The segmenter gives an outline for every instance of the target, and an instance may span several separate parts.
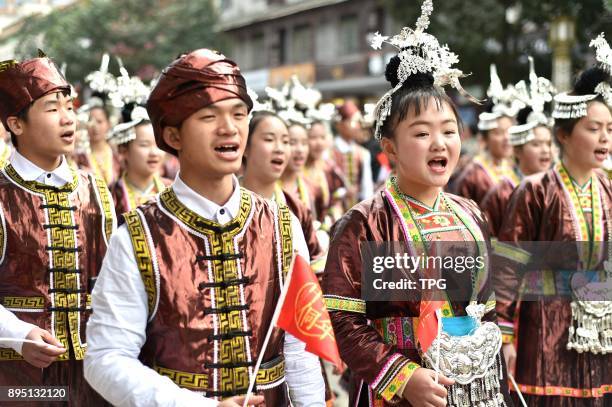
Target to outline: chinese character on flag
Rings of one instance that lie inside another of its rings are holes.
[[[282,298],[281,311],[276,325],[300,340],[306,344],[306,350],[340,367],[341,361],[330,319],[323,297],[322,291],[315,275],[306,261],[301,256],[296,256],[292,271],[288,277],[288,286],[286,290],[286,295]]]

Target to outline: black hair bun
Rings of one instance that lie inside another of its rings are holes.
[[[487,99],[483,107],[483,112],[492,113],[495,106],[495,105],[491,99]]]
[[[125,104],[122,108],[121,113],[122,123],[126,123],[132,121],[131,115],[135,107],[136,107],[136,103],[133,102]]]
[[[523,125],[527,123],[527,121],[529,114],[534,111],[533,110],[530,106],[529,106],[522,108],[518,113],[516,119],[518,125]]]
[[[108,100],[108,94],[106,93],[101,92],[97,91],[93,91],[90,96],[91,98],[95,97],[103,101],[104,105],[105,103],[105,106]]]
[[[410,75],[403,84],[403,88],[412,89],[432,87],[434,83],[434,76],[428,73],[415,73],[417,74]],[[401,61],[398,55],[392,57],[386,67],[385,73],[385,77],[394,89],[398,85],[399,81],[397,74],[398,69]]]
[[[580,95],[595,94],[595,87],[602,82],[610,82],[610,74],[598,67],[592,67],[582,72],[578,77],[575,83],[574,88],[572,93],[576,95]]]

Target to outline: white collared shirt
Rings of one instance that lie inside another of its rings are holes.
[[[62,156],[60,165],[57,168],[50,172],[42,169],[19,153],[19,151],[15,150],[10,159],[10,163],[17,173],[26,181],[37,181],[37,182],[56,187],[60,187],[68,183],[73,181],[73,174],[68,164],[66,159]]]
[[[127,227],[123,225],[113,235],[92,295],[92,307],[94,311],[87,325],[88,348],[84,367],[85,377],[92,387],[115,406],[217,406],[217,401],[203,397],[198,393],[179,387],[167,377],[162,376],[139,361],[138,357],[145,342],[148,313],[147,296],[136,261]],[[305,351],[305,344],[286,334],[284,349],[286,378],[294,406],[325,406],[325,389],[319,362],[316,356]],[[237,216],[240,208],[240,190],[237,178],[233,178],[234,190],[228,201],[223,205],[219,205],[201,196],[182,181],[179,172],[172,187],[178,199],[190,209],[205,218],[224,225]],[[292,214],[293,243],[299,254],[309,261],[308,249],[298,219]]]
[[[37,166],[15,150],[12,155],[9,161],[20,177],[27,181],[37,181],[51,186],[60,187],[73,180],[73,175],[64,157],[62,157],[61,163],[56,169],[51,172],[46,171]],[[0,338],[24,339],[32,329],[37,326],[20,320],[10,311],[0,305]],[[0,344],[0,347],[9,346],[21,355],[23,342],[8,342]],[[0,212],[9,208],[3,208],[0,202]]]
[[[362,174],[360,182],[359,199],[364,200],[370,198],[374,193],[374,186],[371,167],[371,154],[365,147],[362,152],[363,156],[361,174]],[[335,147],[341,154],[347,154],[351,151],[355,157],[357,148],[360,147],[354,141],[348,142],[338,135],[334,140]]]

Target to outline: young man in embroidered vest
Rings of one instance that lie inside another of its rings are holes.
[[[334,140],[333,159],[344,175],[345,184],[347,191],[345,198],[345,210],[349,209],[356,203],[362,200],[370,198],[374,192],[373,180],[370,161],[371,157],[369,151],[363,147],[357,144],[356,140],[361,136],[362,131],[362,122],[363,118],[359,109],[355,103],[351,101],[346,101],[338,110],[339,120],[336,125],[338,135]]]
[[[158,195],[155,202],[148,203],[125,215],[125,221],[111,242],[92,301],[96,311],[88,326],[90,341],[85,370],[86,379],[110,402],[117,405],[185,405],[236,406],[241,405],[263,343],[294,249],[308,260],[308,250],[298,221],[285,206],[277,206],[240,187],[234,174],[239,170],[248,135],[248,114],[252,106],[243,77],[235,63],[210,50],[200,49],[180,57],[164,70],[147,103],[147,108],[159,147],[179,158],[180,171],[171,187]],[[324,406],[324,385],[317,357],[304,351],[303,343],[275,329],[266,350],[256,383],[263,396],[251,397],[251,403],[272,406],[288,406],[286,380],[293,405]]]
[[[115,223],[112,200],[104,182],[88,174],[71,170],[65,158],[74,148],[76,118],[73,110],[70,86],[50,59],[41,54],[38,58],[22,62],[8,61],[0,64],[0,119],[10,132],[16,148],[9,162],[0,172],[0,337],[15,339],[0,349],[0,386],[69,386],[70,405],[100,405],[105,403],[84,380],[82,363],[87,345],[85,333],[86,321],[91,314],[90,295]],[[25,338],[38,343],[22,342]]]

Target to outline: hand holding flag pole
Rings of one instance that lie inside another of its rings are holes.
[[[316,276],[306,261],[301,256],[297,255],[293,258],[269,327],[252,374],[249,381],[249,385],[243,406],[247,407],[249,397],[255,386],[257,374],[273,330],[277,326],[306,344],[306,350],[318,356],[331,362],[338,367],[342,365],[329,315],[323,299],[323,295]]]

